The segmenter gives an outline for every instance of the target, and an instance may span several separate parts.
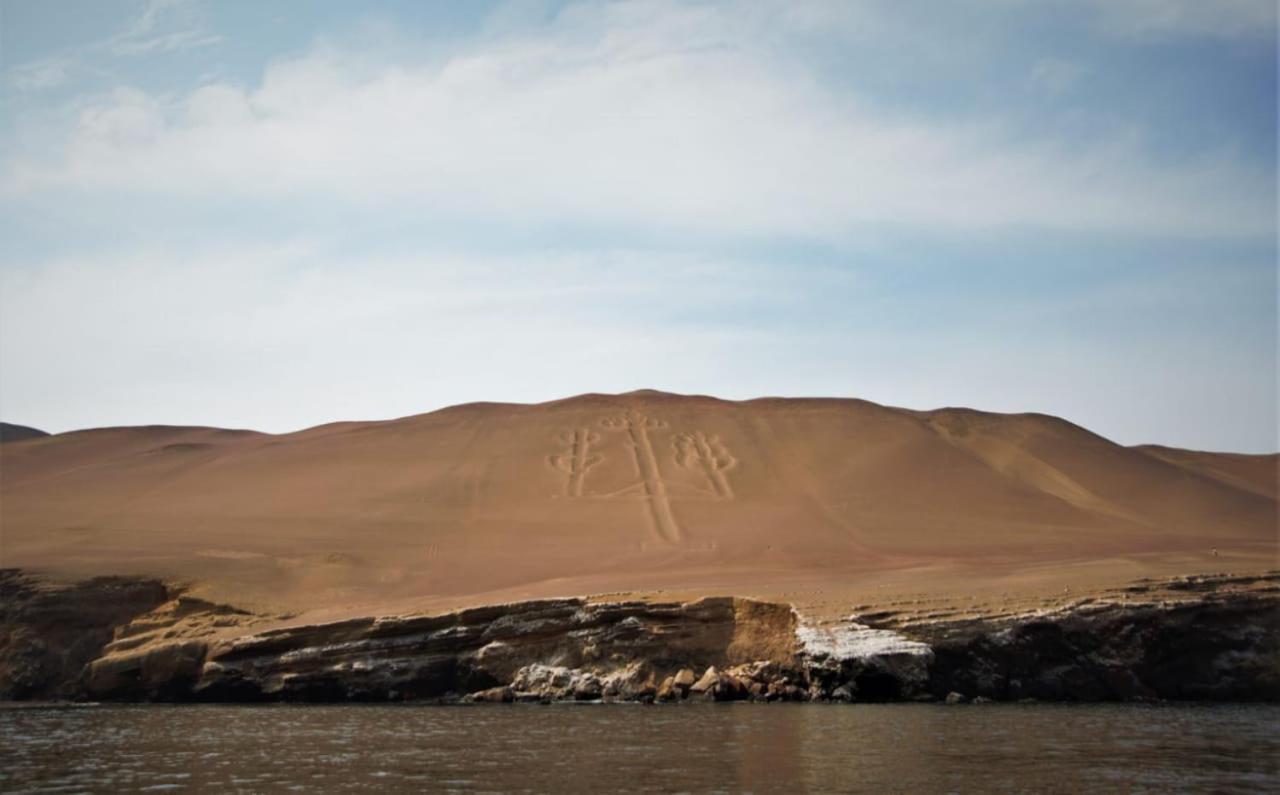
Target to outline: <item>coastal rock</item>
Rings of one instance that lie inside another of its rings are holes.
[[[85,670],[84,685],[87,692],[93,694],[113,694],[117,698],[127,698],[131,700],[169,700],[186,692],[195,684],[203,670],[207,644],[196,639],[129,651],[104,657],[90,663]]]
[[[100,577],[69,585],[39,581],[15,569],[0,569],[0,700],[73,698],[82,692],[81,675],[86,664],[99,657],[121,627],[172,599],[169,589],[157,580],[119,577]]]
[[[667,676],[660,684],[656,692],[656,701],[669,701],[674,700],[680,697],[680,693],[675,684],[675,676]]]
[[[988,626],[932,629],[935,660],[929,671],[929,688],[938,699],[953,689],[994,700],[1091,701],[1196,700],[1280,700],[1280,601],[1273,592],[1259,591],[1198,598],[1175,604],[1107,604]]]
[[[799,625],[797,629],[801,657],[818,698],[841,687],[859,701],[890,701],[911,699],[926,693],[933,654],[928,644],[912,640],[897,632],[872,628],[851,620],[841,624],[823,628]]]
[[[753,630],[766,651],[792,644],[790,608],[725,598],[686,603],[593,603],[570,599],[478,608],[440,616],[357,619],[330,624],[280,628],[216,641],[169,682],[172,700],[374,700],[439,698],[452,693],[478,693],[507,685],[521,697],[560,700],[640,699],[658,695],[656,659],[665,661],[672,682],[661,695],[684,697],[695,682],[694,667],[742,662],[734,657],[756,651],[739,625],[750,617],[769,616],[770,633]],[[106,675],[119,670],[140,672],[146,667],[122,651],[103,658],[91,692],[95,698],[112,698],[145,690],[132,683],[147,678],[139,674],[128,682]],[[774,625],[784,628],[783,638],[772,637]],[[153,646],[145,653],[160,654]]]
[[[601,699],[603,692],[603,685],[597,676],[588,672],[576,678],[572,690],[572,696],[574,700],[583,701],[593,701]]]
[[[563,666],[551,666],[534,663],[520,669],[511,681],[511,687],[518,692],[527,692],[554,697],[558,697],[571,690],[574,685],[575,672]]]
[[[468,694],[463,701],[474,703],[508,703],[514,700],[513,690],[505,685]]]
[[[632,700],[648,696],[652,697],[656,692],[654,681],[655,675],[652,667],[646,660],[633,661],[622,667],[601,675],[605,697]]]
[[[417,700],[527,701],[586,700],[676,701],[692,696],[700,700],[835,701],[946,700],[952,692],[981,700],[1121,700],[1184,699],[1280,701],[1280,575],[1188,579],[1173,591],[1148,582],[1138,599],[1090,600],[1032,614],[875,626],[852,620],[819,629],[804,625],[789,606],[722,597],[688,603],[596,602],[566,599],[486,606],[437,616],[392,616],[256,629],[270,618],[176,594],[152,581],[95,580],[75,586],[41,586],[20,575],[0,575],[0,587],[10,598],[0,606],[0,684],[9,698],[73,697],[121,701],[288,701],[311,702]]]
[[[711,690],[719,684],[720,677],[719,673],[714,666],[707,668],[702,677],[689,686],[690,691],[694,693],[701,694]],[[677,675],[677,684],[681,678]],[[686,673],[682,670],[681,674]]]

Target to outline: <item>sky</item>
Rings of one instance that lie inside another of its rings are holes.
[[[1276,5],[1270,0],[954,0],[950,2],[396,2],[201,0],[0,0],[0,418],[50,431],[123,424],[199,424],[284,432],[330,421],[393,418],[475,400],[528,402],[644,387],[725,397],[846,395],[911,408],[950,406],[1057,414],[1117,441],[1249,452],[1277,451]]]

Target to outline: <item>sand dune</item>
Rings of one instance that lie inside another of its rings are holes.
[[[187,580],[211,596],[273,609],[334,613],[451,606],[506,598],[610,592],[727,593],[787,598],[838,611],[843,602],[887,586],[896,593],[1060,587],[1062,582],[1276,565],[1276,456],[1236,456],[1151,447],[1125,448],[1058,418],[949,409],[919,412],[839,399],[765,399],[741,402],[648,392],[583,396],[537,405],[471,404],[392,421],[333,424],[281,436],[210,428],[144,427],[90,430],[6,443],[0,451],[0,560],[62,576],[140,572]]]

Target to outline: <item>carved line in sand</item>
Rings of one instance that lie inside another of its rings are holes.
[[[668,428],[667,422],[633,411],[629,411],[624,414],[603,419],[600,424],[605,430],[625,433],[638,481],[610,493],[584,495],[583,487],[587,471],[604,460],[602,455],[591,453],[592,446],[599,442],[599,435],[587,428],[579,428],[564,432],[558,439],[567,447],[564,453],[547,457],[548,463],[566,476],[564,495],[575,498],[613,499],[637,497],[648,502],[650,525],[660,538],[669,542],[681,541],[682,531],[671,510],[671,488],[664,478],[649,435],[650,431]],[[725,473],[738,463],[717,436],[696,431],[677,435],[671,440],[674,461],[683,468],[702,471],[710,488],[693,490],[696,495],[716,499],[733,499],[735,495]]]
[[[566,474],[565,495],[572,497],[582,497],[583,484],[587,470],[604,460],[602,456],[589,453],[591,445],[599,441],[599,435],[587,428],[579,428],[562,433],[559,440],[568,447],[565,454],[548,456],[548,461],[552,466]]]
[[[734,497],[733,491],[724,473],[737,465],[738,461],[729,452],[716,435],[708,435],[701,431],[677,435],[673,440],[676,462],[686,469],[698,468],[702,469],[716,495],[729,500]]]
[[[631,411],[619,417],[607,418],[601,421],[602,426],[609,430],[626,432],[635,462],[642,479],[640,485],[648,499],[652,522],[659,536],[668,541],[675,542],[681,540],[682,532],[672,513],[666,487],[648,435],[649,430],[666,428],[665,422]]]

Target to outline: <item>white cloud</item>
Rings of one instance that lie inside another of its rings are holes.
[[[568,8],[550,27],[488,39],[440,63],[379,63],[368,55],[325,48],[271,64],[254,87],[215,83],[173,98],[120,89],[80,113],[70,133],[44,136],[52,144],[49,158],[25,152],[10,159],[4,173],[10,199],[61,188],[274,202],[320,194],[335,202],[415,204],[494,221],[536,222],[560,218],[742,234],[846,235],[863,223],[973,227],[1017,225],[1190,233],[1259,234],[1271,229],[1270,181],[1224,155],[1178,166],[1146,163],[1140,138],[1093,143],[1015,138],[996,119],[983,123],[933,123],[896,118],[822,82],[799,53],[771,45],[774,19],[718,7],[645,3]],[[1065,78],[1060,64],[1041,77],[1061,84]]]

